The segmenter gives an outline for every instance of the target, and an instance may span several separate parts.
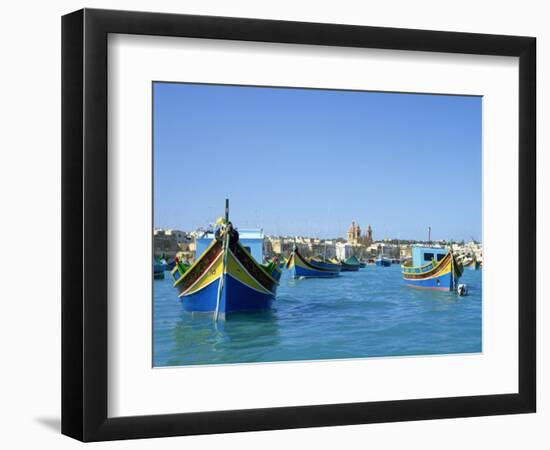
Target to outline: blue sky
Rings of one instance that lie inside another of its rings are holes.
[[[224,198],[230,197],[231,220],[238,227],[261,227],[268,234],[301,235],[328,237],[343,236],[353,219],[364,229],[371,223],[375,238],[427,239],[427,227],[432,226],[432,239],[481,240],[481,98],[477,97],[324,90],[165,83],[153,83],[153,106],[154,112],[154,226],[191,230],[213,221],[223,214]]]

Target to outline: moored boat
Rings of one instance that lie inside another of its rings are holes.
[[[392,263],[392,261],[388,258],[380,256],[375,260],[375,264],[380,267],[390,267]]]
[[[343,261],[341,261],[342,271],[358,271],[361,266],[359,260],[354,256],[352,256]]]
[[[464,258],[462,262],[464,269],[475,270],[479,270],[481,267],[480,261],[477,260],[475,256],[473,257],[468,257]]]
[[[335,277],[339,275],[342,269],[342,265],[340,263],[336,263],[318,258],[304,258],[299,252],[295,247],[289,258],[286,267],[291,270],[293,278],[324,278]]]
[[[153,278],[156,279],[164,279],[165,264],[160,261],[156,259],[153,259]]]
[[[412,259],[406,262],[401,266],[403,278],[406,285],[415,288],[448,291],[455,291],[463,271],[463,267],[452,252],[442,248],[414,246],[412,250]]]
[[[218,228],[211,238],[210,243],[191,266],[186,265],[177,259],[175,268],[171,272],[174,279],[174,286],[178,291],[178,296],[182,301],[185,310],[192,312],[212,312],[216,318],[224,318],[226,314],[235,312],[254,311],[269,309],[276,295],[276,291],[281,274],[280,270],[274,262],[264,265],[252,256],[249,245],[244,246],[239,237],[239,233],[232,225],[228,217],[228,203],[226,199],[226,218],[218,221]]]

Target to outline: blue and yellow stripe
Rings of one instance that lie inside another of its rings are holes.
[[[406,285],[413,288],[449,291],[454,290],[462,273],[462,266],[456,260],[453,254],[449,252],[439,261],[434,260],[422,266],[413,267],[411,261],[407,262],[401,266],[403,278]]]
[[[218,306],[218,294],[220,282],[223,276],[223,288],[220,294],[219,313],[223,316],[227,313],[245,311],[268,309],[275,297],[280,271],[276,266],[270,271],[256,262],[252,256],[238,242],[228,247],[226,263],[224,267],[224,251],[220,242],[214,241],[195,263],[183,274],[175,267],[172,273],[175,281],[174,286],[178,289],[180,298],[185,309],[192,312],[214,312]]]

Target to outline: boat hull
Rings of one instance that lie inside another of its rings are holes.
[[[443,275],[431,278],[421,279],[404,279],[405,284],[409,287],[414,288],[431,290],[450,291],[454,290],[454,281],[451,272]]]
[[[339,276],[340,272],[342,268],[340,264],[336,264],[317,261],[309,261],[304,258],[296,251],[291,255],[286,267],[291,270],[291,275],[295,278],[331,278]]]
[[[375,262],[376,265],[380,267],[389,267],[391,266],[391,262],[390,260],[382,259],[377,259]]]
[[[354,265],[356,264],[347,264],[344,262],[342,262],[342,272],[354,272],[359,270],[360,266],[360,264]]]
[[[259,311],[270,309],[275,298],[275,294],[271,293],[263,293],[256,290],[227,274],[225,274],[224,285],[220,296],[219,313],[223,315],[228,313]],[[197,312],[212,313],[216,311],[217,301],[217,296],[219,288],[220,278],[218,278],[205,288],[192,294],[180,297],[182,301],[183,309],[189,312]]]
[[[191,268],[184,274],[179,273],[177,265],[172,272],[175,281],[174,285],[178,290],[178,295],[186,311],[193,312],[217,313],[223,317],[229,313],[266,310],[270,308],[275,297],[280,273],[279,268],[273,267],[271,274],[264,270],[240,244],[235,243],[224,251],[220,242],[214,242]]]
[[[403,282],[409,287],[420,289],[447,291],[451,291],[455,290],[463,270],[462,266],[457,262],[452,254],[448,253],[441,261],[437,262],[434,261],[423,266],[415,267],[408,265],[402,265]]]
[[[352,256],[342,261],[341,260],[342,270],[347,272],[354,271],[352,272],[358,271],[361,266],[361,265],[360,261],[354,256]]]

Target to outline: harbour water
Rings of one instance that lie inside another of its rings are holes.
[[[164,280],[154,280],[153,341],[153,363],[155,367],[193,365],[315,360],[390,356],[474,353],[482,351],[482,271],[465,270],[460,282],[468,284],[468,296],[460,297],[451,292],[416,290],[404,286],[399,265],[388,267],[369,266],[357,272],[346,272],[333,279],[292,279],[287,271],[283,273],[272,311],[260,313],[230,315],[226,321],[213,322],[212,316],[194,315],[183,310],[168,272]]]

